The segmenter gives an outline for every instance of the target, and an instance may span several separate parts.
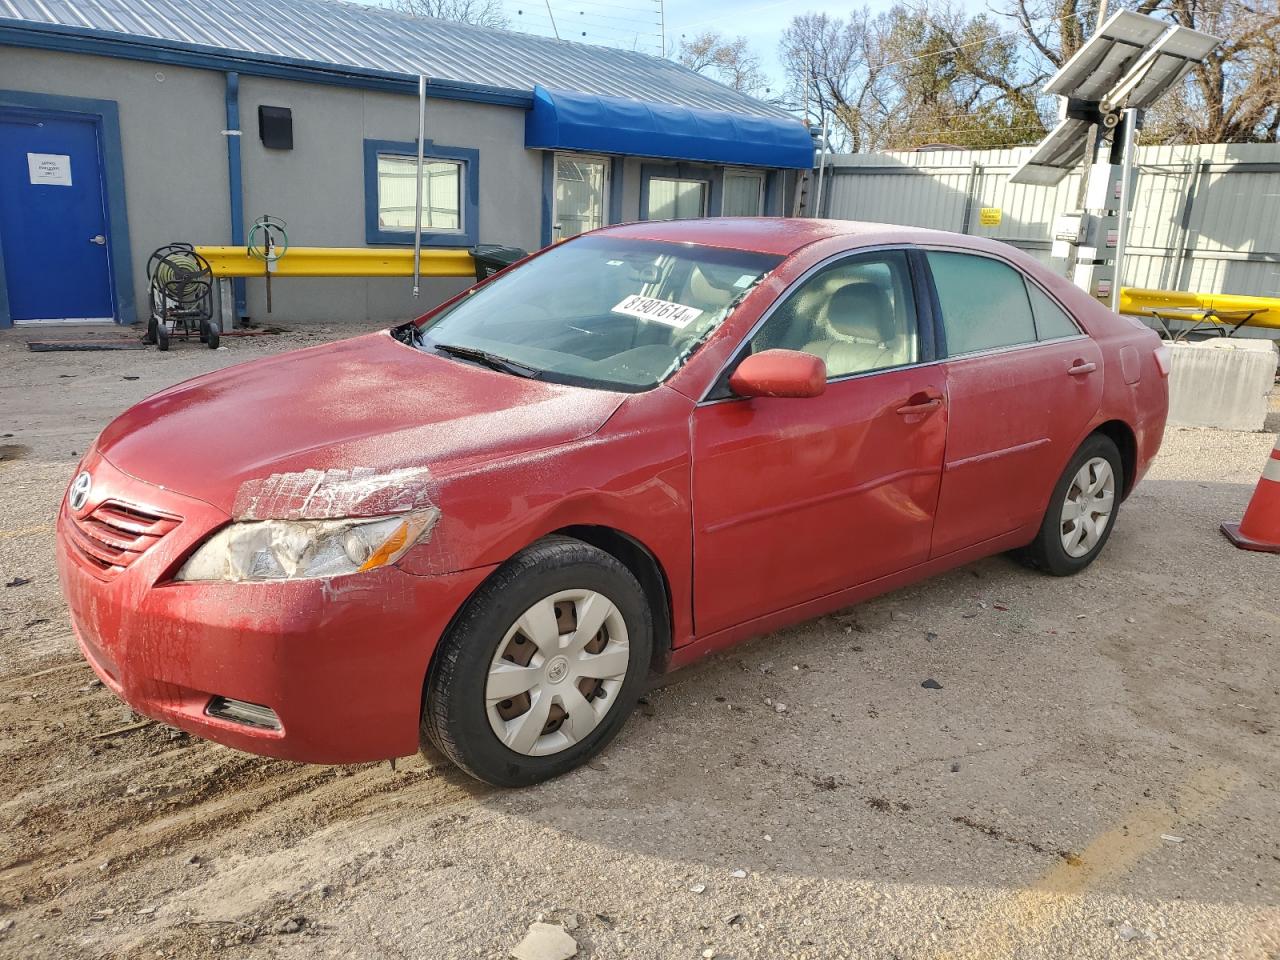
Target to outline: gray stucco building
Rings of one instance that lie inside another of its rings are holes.
[[[492,242],[531,249],[603,224],[671,216],[783,214],[798,171],[812,166],[809,134],[792,116],[667,61],[641,54],[432,20],[327,0],[282,0],[269,6],[226,0],[0,0],[0,327],[21,321],[106,318],[125,324],[144,315],[147,255],[163,243],[244,244],[246,227],[264,213],[286,220],[292,246],[412,246],[419,74],[428,78],[424,244],[454,248]],[[406,281],[383,279],[281,279],[273,284],[273,314],[283,320],[408,317],[458,289],[462,281],[430,280],[416,303]],[[263,282],[251,278],[239,291],[241,314],[265,317]]]

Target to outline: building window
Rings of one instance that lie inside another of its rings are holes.
[[[663,220],[697,218],[706,216],[709,190],[709,183],[703,180],[651,177],[648,181],[648,196],[645,220]]]
[[[380,231],[412,231],[415,227],[417,160],[413,157],[379,154],[377,167],[378,225]],[[462,215],[461,185],[463,164],[458,161],[423,159],[422,229],[426,231],[460,230]]]
[[[446,147],[427,141],[424,145],[422,176],[422,234],[424,246],[474,246],[478,241],[478,151],[464,148]],[[417,145],[412,142],[405,143],[365,140],[366,242],[373,244],[411,245],[413,241],[416,205]]]
[[[606,225],[609,200],[610,178],[610,165],[604,158],[555,154],[554,208],[553,213],[553,240],[566,239]]]
[[[765,194],[765,176],[759,173],[725,172],[723,183],[722,216],[759,216],[763,214]]]

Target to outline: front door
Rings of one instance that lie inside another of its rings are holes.
[[[10,314],[14,322],[109,320],[114,318],[108,253],[106,208],[96,125],[92,121],[47,115],[0,113],[0,234]]]
[[[908,260],[903,251],[883,251],[845,258],[818,270],[783,301],[753,337],[747,349],[789,348],[817,354],[827,362],[829,382],[823,396],[801,399],[716,397],[695,409],[692,436],[696,631],[704,635],[886,575],[927,560],[946,439],[945,372],[922,351]]]

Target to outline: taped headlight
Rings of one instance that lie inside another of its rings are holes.
[[[394,563],[431,529],[438,515],[436,509],[388,517],[292,521],[274,520],[232,523],[202,544],[178,572],[177,581],[274,581],[333,577],[367,571]]]

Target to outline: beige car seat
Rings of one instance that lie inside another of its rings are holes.
[[[882,288],[870,282],[852,282],[835,290],[826,306],[823,326],[830,332],[827,339],[811,341],[803,350],[820,357],[826,362],[830,377],[891,367],[908,362],[909,343],[898,328],[889,296]]]

